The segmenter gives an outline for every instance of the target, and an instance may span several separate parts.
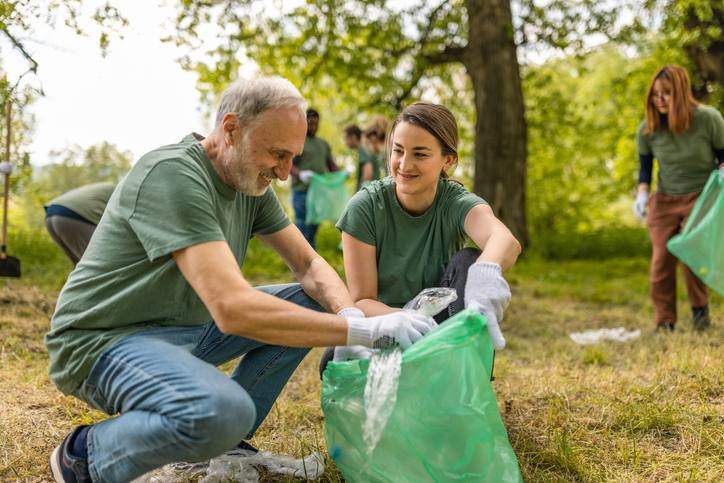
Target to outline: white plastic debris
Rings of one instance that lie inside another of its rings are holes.
[[[254,453],[249,451],[237,449],[230,451],[208,461],[199,463],[172,463],[152,471],[133,481],[132,483],[178,483],[187,482],[194,478],[202,477],[198,483],[224,483],[228,482],[243,483],[259,483],[259,475],[256,468],[263,468],[266,472],[293,476],[313,481],[319,478],[325,472],[324,457],[320,452],[315,452],[302,459],[297,459],[287,456],[276,455],[265,452]]]
[[[570,338],[575,342],[582,345],[595,344],[604,339],[622,342],[627,342],[636,339],[640,336],[641,330],[629,331],[622,327],[613,329],[608,329],[590,330],[583,332],[575,332],[570,334]]]

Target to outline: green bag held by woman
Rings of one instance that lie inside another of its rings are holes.
[[[307,207],[305,223],[309,225],[316,225],[324,221],[338,221],[341,216],[348,201],[350,200],[351,196],[345,185],[345,181],[349,176],[348,171],[340,170],[342,171],[331,172],[323,175],[314,173],[307,192]]]
[[[715,169],[711,174],[688,219],[681,233],[674,236],[667,243],[668,250],[691,269],[704,283],[717,292],[724,295],[724,172]]]
[[[509,443],[490,381],[493,349],[484,317],[472,310],[466,310],[453,317],[402,353],[401,371],[394,408],[370,457],[363,436],[363,425],[366,417],[364,395],[370,360],[330,362],[324,372],[321,403],[325,418],[325,436],[328,452],[348,483],[374,482],[477,482],[516,483],[522,481],[516,456]]]

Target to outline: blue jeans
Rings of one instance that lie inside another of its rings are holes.
[[[319,225],[308,225],[305,223],[307,208],[306,200],[307,196],[307,191],[294,191],[293,193],[293,207],[295,214],[295,224],[301,232],[312,248],[316,250],[315,236]]]
[[[202,326],[190,327],[169,327],[140,332],[123,338],[102,354],[81,386],[72,394],[91,406],[110,415],[122,415],[92,425],[88,435],[88,456],[91,477],[95,483],[130,481],[155,468],[177,461],[203,461],[219,455],[252,436],[266,416],[286,383],[310,349],[273,346],[242,337],[222,334],[213,321]],[[325,311],[322,307],[303,292],[299,283],[256,288],[261,291],[318,311]],[[230,377],[225,375],[215,367],[244,355]]]

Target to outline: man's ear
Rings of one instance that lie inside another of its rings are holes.
[[[233,113],[227,113],[224,117],[222,123],[222,133],[226,144],[230,146],[234,146],[234,137],[242,134],[242,129],[238,119],[237,115]]]

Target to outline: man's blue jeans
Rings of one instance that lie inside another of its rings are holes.
[[[252,436],[264,419],[284,386],[310,349],[274,346],[241,337],[222,334],[212,321],[202,326],[160,328],[134,334],[121,339],[99,357],[85,381],[73,394],[91,406],[110,415],[121,413],[121,415],[92,425],[88,435],[88,453],[91,478],[97,483],[112,483],[132,480],[155,468],[177,461],[203,461],[219,455]],[[299,283],[261,287],[257,289],[314,310],[325,311],[322,307],[303,292]],[[225,375],[215,367],[244,355],[230,377]]]
[[[319,225],[310,225],[306,224],[307,202],[307,191],[298,191],[294,190],[292,198],[295,215],[295,224],[312,247],[312,248],[316,250],[315,236]]]

